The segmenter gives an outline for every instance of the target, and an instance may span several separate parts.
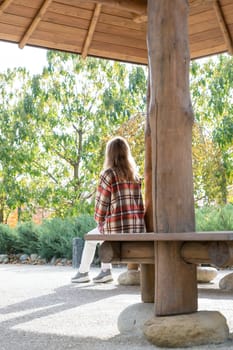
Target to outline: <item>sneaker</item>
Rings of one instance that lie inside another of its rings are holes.
[[[93,277],[93,282],[98,283],[103,283],[113,281],[113,276],[112,278],[111,270],[109,269],[105,271],[101,271],[94,279]]]
[[[79,283],[90,282],[90,280],[88,272],[84,273],[77,272],[77,273],[71,280],[72,283]]]

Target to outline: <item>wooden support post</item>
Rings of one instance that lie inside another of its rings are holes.
[[[188,16],[189,6],[187,1],[179,0],[173,0],[171,5],[171,0],[148,0],[148,54],[150,85],[150,95],[149,108],[152,148],[152,183],[154,232],[191,232],[195,231],[192,169],[192,134],[193,114],[191,104],[189,88],[189,65],[190,61],[188,37]],[[165,315],[189,313],[197,310],[197,298],[196,265],[188,264],[183,261],[180,254],[180,242],[158,242],[155,248],[155,314],[160,315]]]
[[[155,268],[154,264],[142,264],[140,265],[141,271],[140,277],[141,293],[141,297],[143,302],[148,303],[153,303],[154,301],[154,274]]]
[[[196,266],[192,264],[186,264],[180,256],[181,242],[157,242],[157,251],[155,252],[157,256],[155,267],[155,295],[156,299],[155,306],[155,311],[156,315],[166,315],[190,313],[197,310],[197,289],[196,270]]]

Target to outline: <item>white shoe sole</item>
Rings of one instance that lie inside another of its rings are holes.
[[[106,276],[102,278],[97,280],[93,279],[93,282],[96,283],[104,283],[113,281],[113,278],[110,276]]]
[[[86,283],[90,282],[90,279],[86,277],[82,277],[84,278],[72,279],[71,282],[74,283]]]

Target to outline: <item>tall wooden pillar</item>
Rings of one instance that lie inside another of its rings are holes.
[[[189,65],[190,61],[188,37],[188,13],[189,9],[187,0],[148,0],[148,49],[150,90],[149,113],[152,147],[152,177],[153,223],[154,231],[159,233],[186,232],[195,231],[192,168],[192,153],[191,149],[193,116],[190,97],[189,84]],[[155,312],[158,316],[194,312],[197,308],[197,298],[196,267],[191,264],[186,264],[180,257],[180,243],[168,242],[159,242],[155,247],[156,258],[155,263]]]
[[[145,216],[146,232],[153,232],[153,209],[152,190],[151,192],[152,186],[152,148],[151,133],[149,117],[149,112],[148,108],[150,99],[150,80],[148,76],[147,99],[147,114],[145,130],[145,169],[144,173],[145,183]],[[154,278],[155,268],[154,264],[141,264],[141,272],[140,276],[141,280],[141,294],[143,302],[154,302],[154,295],[155,283]]]

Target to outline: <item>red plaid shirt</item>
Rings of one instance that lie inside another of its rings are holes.
[[[111,169],[107,169],[101,174],[96,196],[95,211],[95,219],[101,228],[101,232],[106,234],[123,233],[139,233],[145,231],[144,220],[144,209],[141,191],[141,184],[140,180],[134,182],[132,181],[120,181],[115,171]]]

